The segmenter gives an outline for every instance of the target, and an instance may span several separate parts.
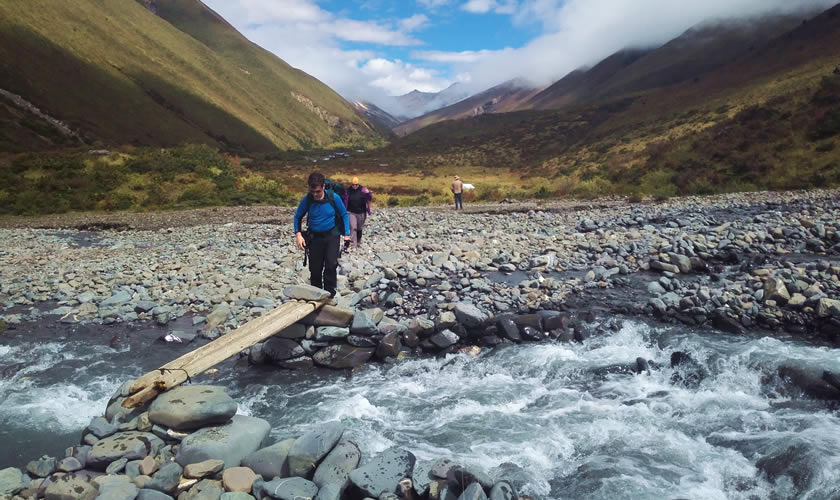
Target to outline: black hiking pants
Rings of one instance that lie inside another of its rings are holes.
[[[311,285],[320,288],[327,290],[331,295],[335,295],[337,284],[337,269],[340,246],[340,236],[325,232],[321,233],[313,231],[311,240],[309,242],[309,258],[310,280]]]

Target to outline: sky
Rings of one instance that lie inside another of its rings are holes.
[[[474,94],[515,77],[523,78],[536,86],[546,86],[578,68],[592,65],[622,48],[659,46],[697,24],[718,19],[751,19],[765,14],[831,7],[839,0],[202,0],[249,39],[272,52],[291,65],[313,75],[347,99],[368,101],[382,105],[388,101],[387,97],[415,91],[437,92],[457,82]]]

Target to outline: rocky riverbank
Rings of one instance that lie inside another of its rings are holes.
[[[384,319],[404,325],[414,322],[448,323],[457,305],[472,305],[488,315],[593,307],[739,332],[756,328],[789,332],[836,344],[840,338],[840,222],[837,217],[838,191],[758,193],[672,200],[658,204],[631,204],[614,200],[586,205],[570,203],[475,205],[460,213],[441,208],[378,209],[369,220],[363,247],[342,255],[338,306],[381,310]],[[195,333],[215,337],[278,305],[285,286],[308,281],[290,232],[291,210],[269,207],[206,210],[164,214],[121,214],[93,217],[71,216],[24,221],[30,228],[10,227],[23,223],[18,219],[4,221],[8,228],[0,230],[0,301],[4,306],[2,320],[9,325],[46,317],[66,323],[93,322],[109,324],[150,320],[162,325],[185,315],[191,318]]]

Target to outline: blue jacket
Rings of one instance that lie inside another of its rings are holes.
[[[326,196],[321,201],[313,200],[310,202],[308,193],[301,201],[295,213],[293,222],[295,234],[301,230],[301,219],[308,211],[308,225],[313,231],[324,232],[332,230],[335,226],[335,220],[336,216],[335,211]],[[333,192],[332,194],[335,204],[344,223],[344,235],[349,237],[349,216],[344,204],[340,196]]]

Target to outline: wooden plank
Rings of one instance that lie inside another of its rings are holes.
[[[289,301],[270,312],[252,320],[223,336],[166,364],[159,369],[149,372],[135,380],[128,391],[133,395],[123,401],[122,406],[128,408],[135,408],[154,398],[158,393],[171,389],[247,348],[281,331],[321,307],[327,301]]]

